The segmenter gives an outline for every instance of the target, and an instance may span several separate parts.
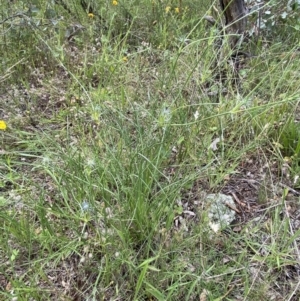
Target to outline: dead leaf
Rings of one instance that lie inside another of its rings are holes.
[[[215,139],[214,140],[211,144],[210,143],[209,149],[213,149],[211,150],[215,151],[217,150],[217,143],[219,143],[221,141],[219,137]]]
[[[5,288],[6,291],[10,292],[12,290],[12,286],[11,282],[8,282]]]
[[[207,299],[209,292],[205,289],[204,288],[201,294],[200,293],[200,297],[199,301],[207,301]]]
[[[242,228],[241,226],[237,226],[233,228],[233,231],[235,232],[239,232],[243,229]]]
[[[191,216],[195,216],[196,214],[193,212],[189,210],[184,210],[183,213]]]
[[[225,264],[231,261],[228,257],[223,257],[222,262],[224,264]]]

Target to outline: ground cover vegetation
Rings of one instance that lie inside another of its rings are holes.
[[[300,207],[299,200],[300,144],[299,107],[300,78],[299,69],[299,14],[297,1],[248,1],[248,36],[235,53],[227,46],[228,37],[222,30],[222,18],[219,3],[207,0],[79,1],[11,0],[0,4],[0,47],[1,59],[0,84],[0,300],[234,300],[299,300],[300,273],[299,262]],[[221,193],[232,197],[235,203],[235,220],[227,227],[215,231],[211,228],[205,196],[212,193]],[[217,23],[206,22],[211,15]]]

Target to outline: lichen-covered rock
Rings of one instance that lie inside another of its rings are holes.
[[[208,209],[207,214],[209,220],[209,224],[211,228],[215,233],[227,227],[235,218],[236,212],[230,208],[236,208],[234,201],[231,196],[219,193],[220,194],[211,194],[207,195],[205,200]]]

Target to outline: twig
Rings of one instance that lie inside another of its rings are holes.
[[[11,16],[6,18],[7,19],[5,19],[1,21],[0,20],[0,25],[11,19],[18,17],[22,17],[25,15],[22,13],[18,13],[16,14]]]
[[[238,213],[240,213],[240,211],[236,208],[234,207],[236,206],[231,205],[231,204],[227,202],[224,204],[232,210]]]
[[[293,193],[299,196],[300,194],[300,192],[299,192],[288,186],[282,183],[279,183],[280,186],[286,188]]]

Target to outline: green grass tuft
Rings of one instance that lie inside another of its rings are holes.
[[[223,33],[207,25],[202,16],[217,12],[207,1],[141,1],[89,1],[87,8],[78,1],[50,2],[39,0],[31,4],[15,1],[1,7],[0,51],[2,55],[0,82],[0,118],[7,126],[0,134],[0,300],[298,300],[299,280],[299,126],[299,86],[297,40],[299,36],[296,26],[286,35],[293,21],[276,20],[282,25],[271,33],[269,27],[242,46],[254,56],[235,61],[226,45],[227,37],[223,37],[224,47],[219,48]],[[223,193],[234,197],[236,220],[223,231],[215,233],[211,228],[206,194]],[[278,11],[284,9],[278,4]]]

